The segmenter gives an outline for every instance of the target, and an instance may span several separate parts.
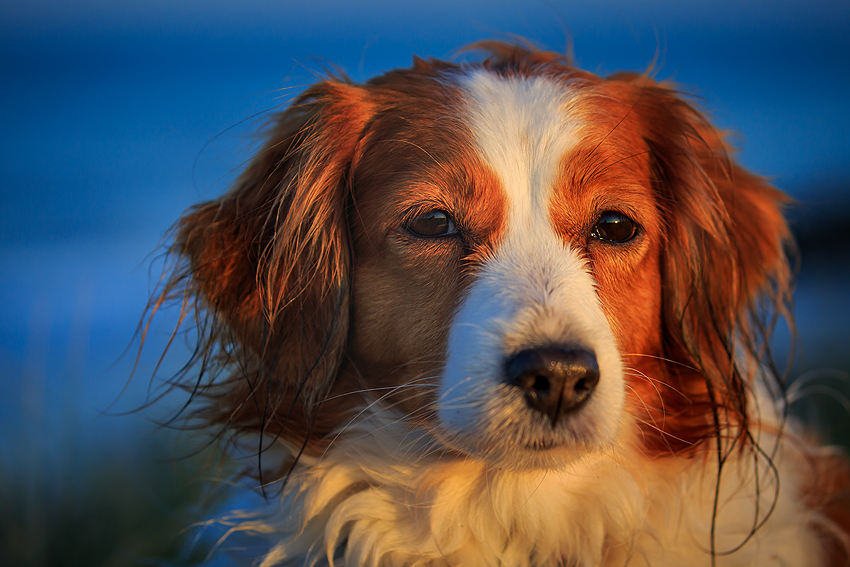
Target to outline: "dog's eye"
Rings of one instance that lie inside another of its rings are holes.
[[[621,213],[613,211],[605,211],[598,219],[591,232],[592,237],[603,241],[617,243],[624,243],[633,239],[637,233],[637,224],[629,218]]]
[[[440,210],[433,210],[418,216],[407,222],[406,229],[412,234],[419,237],[437,237],[455,234],[457,231],[455,224],[447,212]]]

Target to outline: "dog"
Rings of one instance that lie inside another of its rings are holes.
[[[364,566],[847,566],[850,526],[847,468],[841,456],[814,443],[790,417],[768,343],[776,318],[789,315],[792,283],[784,194],[734,162],[723,136],[673,87],[644,74],[619,73],[603,78],[573,67],[566,56],[496,41],[474,44],[486,57],[469,64],[415,58],[411,68],[391,71],[362,84],[332,76],[309,88],[275,118],[265,143],[228,194],[190,209],[176,224],[172,250],[179,262],[154,301],[181,300],[198,322],[198,345],[183,381],[192,392],[196,418],[249,446],[263,486],[277,486],[282,502],[274,515],[245,520],[238,528],[271,539],[258,564]]]

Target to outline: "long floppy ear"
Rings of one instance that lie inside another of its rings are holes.
[[[747,392],[752,374],[762,364],[771,364],[768,343],[778,314],[790,318],[791,277],[786,250],[791,237],[781,209],[790,200],[762,178],[747,172],[732,160],[722,136],[693,108],[670,89],[642,78],[634,80],[641,85],[633,108],[642,121],[653,162],[654,188],[667,223],[665,248],[662,253],[663,287],[662,291],[665,356],[676,362],[669,369],[681,380],[696,383],[684,386],[692,404],[688,411],[695,417],[689,432],[678,432],[691,442],[721,435],[744,441],[748,434]],[[700,414],[709,421],[700,426]]]
[[[198,310],[208,316],[200,350],[204,365],[230,374],[229,379],[206,383],[201,393],[209,400],[202,417],[237,430],[284,437],[296,443],[307,443],[308,437],[333,427],[334,423],[317,423],[316,409],[332,387],[343,356],[348,325],[349,247],[346,208],[348,200],[348,173],[370,111],[363,89],[343,83],[325,82],[309,89],[287,110],[278,115],[267,142],[230,192],[218,199],[195,206],[178,223],[174,249],[189,261],[188,275],[184,277],[186,295],[198,301]]]

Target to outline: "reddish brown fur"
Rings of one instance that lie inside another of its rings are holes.
[[[192,288],[229,333],[217,338],[225,348],[233,344],[231,363],[238,361],[244,378],[212,390],[209,418],[241,430],[291,437],[298,442],[319,438],[337,425],[337,418],[315,422],[314,404],[329,393],[343,355],[348,319],[349,260],[346,221],[347,189],[344,177],[370,110],[359,89],[343,84],[324,83],[307,91],[291,109],[281,115],[268,142],[231,192],[219,200],[201,205],[182,220],[175,247],[190,259]]]
[[[641,223],[651,243],[663,242],[667,245],[640,251],[640,240],[618,257],[595,256],[592,245],[589,251],[600,284],[600,294],[629,365],[635,370],[632,374],[633,409],[643,423],[646,448],[656,454],[678,454],[698,447],[703,440],[730,433],[743,442],[747,435],[746,385],[751,377],[742,376],[733,359],[736,340],[742,337],[753,358],[761,360],[761,337],[751,325],[751,318],[757,318],[754,301],[771,283],[776,285],[774,301],[779,310],[789,298],[789,273],[782,246],[789,236],[779,208],[786,198],[762,180],[743,171],[728,159],[725,144],[705,120],[668,88],[640,75],[617,75],[593,88],[589,121],[595,129],[574,160],[585,160],[588,166],[575,172],[569,186],[587,188],[614,201],[607,207],[629,213]],[[717,281],[733,282],[731,286],[718,286]]]
[[[458,96],[456,92],[429,93],[434,106],[424,106],[416,98],[406,98],[400,90],[404,83],[384,86],[395,91],[393,114],[377,115],[370,131],[366,136],[363,155],[351,175],[356,197],[354,210],[350,216],[354,244],[353,253],[357,259],[352,272],[352,312],[349,349],[352,364],[349,370],[368,378],[362,387],[399,387],[422,381],[416,388],[401,387],[397,398],[402,408],[420,418],[429,415],[421,410],[434,400],[434,381],[441,368],[450,321],[467,282],[468,273],[499,240],[505,199],[495,178],[470,150],[469,134],[457,117]],[[426,241],[413,238],[403,227],[406,220],[434,208],[458,212],[457,223],[465,235],[463,243],[453,239]]]

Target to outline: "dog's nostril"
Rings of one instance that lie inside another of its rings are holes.
[[[577,408],[586,401],[599,381],[599,370],[595,356],[585,349],[556,347],[551,346],[524,350],[509,357],[505,364],[506,380],[508,384],[516,387],[523,391],[526,401],[530,407],[548,416],[554,426],[560,417]]]
[[[578,393],[591,391],[595,386],[598,381],[598,369],[592,378],[583,378],[579,380],[576,384],[574,389]]]
[[[541,392],[548,393],[551,387],[550,381],[547,377],[537,375],[535,379],[533,387],[536,391]]]

